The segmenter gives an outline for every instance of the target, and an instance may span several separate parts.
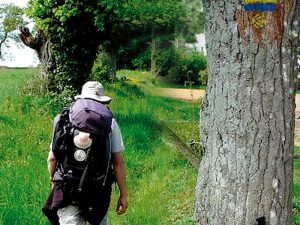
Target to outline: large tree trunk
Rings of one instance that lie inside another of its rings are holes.
[[[296,4],[299,0],[270,1],[268,2],[278,2],[266,11],[252,11],[252,6],[246,6],[248,1],[231,0],[225,1],[204,0],[204,6],[206,10],[206,38],[208,46],[208,68],[209,76],[207,92],[203,102],[201,116],[201,135],[204,154],[199,170],[196,192],[196,207],[195,212],[197,224],[206,225],[253,225],[257,224],[280,225],[290,225],[293,175],[293,150],[294,146],[295,86],[297,70],[296,48],[298,40],[298,26]]]
[[[51,43],[49,39],[45,35],[43,31],[39,30],[35,36],[32,35],[27,27],[20,27],[20,32],[19,36],[22,42],[27,46],[33,49],[37,52],[39,60],[40,60],[41,68],[41,78],[42,78],[48,81],[48,83],[51,83],[50,78],[51,80],[51,74],[55,69],[56,65],[54,60],[51,54],[51,50],[50,47]]]

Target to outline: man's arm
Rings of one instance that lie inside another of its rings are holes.
[[[56,160],[52,151],[53,150],[50,150],[48,156],[47,162],[48,170],[50,177],[52,178],[55,172],[56,168]]]
[[[120,215],[126,212],[127,208],[127,196],[126,181],[126,177],[125,164],[121,152],[117,152],[112,154],[113,158],[113,163],[116,181],[118,185],[120,192],[120,197],[119,197],[116,209],[117,213]]]

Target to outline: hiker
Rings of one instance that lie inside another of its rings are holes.
[[[52,224],[69,225],[69,224],[80,225],[84,225],[87,221],[92,225],[107,225],[107,212],[110,202],[111,191],[113,182],[116,181],[120,192],[120,196],[117,203],[116,212],[120,215],[126,212],[127,208],[126,178],[125,167],[122,155],[124,148],[123,141],[119,127],[107,106],[110,102],[111,98],[104,95],[104,88],[99,82],[93,81],[89,81],[83,85],[81,95],[75,97],[75,101],[69,109],[65,110],[54,119],[53,128],[53,136],[47,161],[48,165],[48,169],[52,183],[52,190],[45,205],[42,210]]]

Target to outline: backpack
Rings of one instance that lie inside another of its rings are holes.
[[[113,173],[111,155],[110,137],[111,127],[113,116],[112,112],[104,105],[96,101],[89,99],[78,99],[68,109],[64,109],[58,117],[54,129],[52,146],[52,150],[57,162],[59,172],[62,176],[61,188],[62,190],[64,201],[67,204],[73,203],[78,205],[86,219],[91,223],[99,224],[104,216],[108,208],[110,200],[111,185],[113,182]],[[75,146],[73,139],[80,131],[90,133],[90,138],[92,142],[91,146],[86,149],[81,149]]]

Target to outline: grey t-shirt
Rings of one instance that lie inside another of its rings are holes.
[[[120,129],[115,119],[112,120],[111,131],[111,143],[112,153],[120,152],[124,150],[124,145],[123,140]]]
[[[110,137],[111,143],[111,149],[112,153],[122,152],[124,149],[124,145],[122,135],[118,124],[114,118],[112,120]],[[52,150],[52,143],[51,141],[49,154],[48,158],[53,157],[54,157]],[[53,129],[55,127],[55,123],[56,124],[59,117],[55,117],[53,125]],[[53,140],[53,136],[52,134],[52,138]],[[54,132],[54,129],[53,130]]]

